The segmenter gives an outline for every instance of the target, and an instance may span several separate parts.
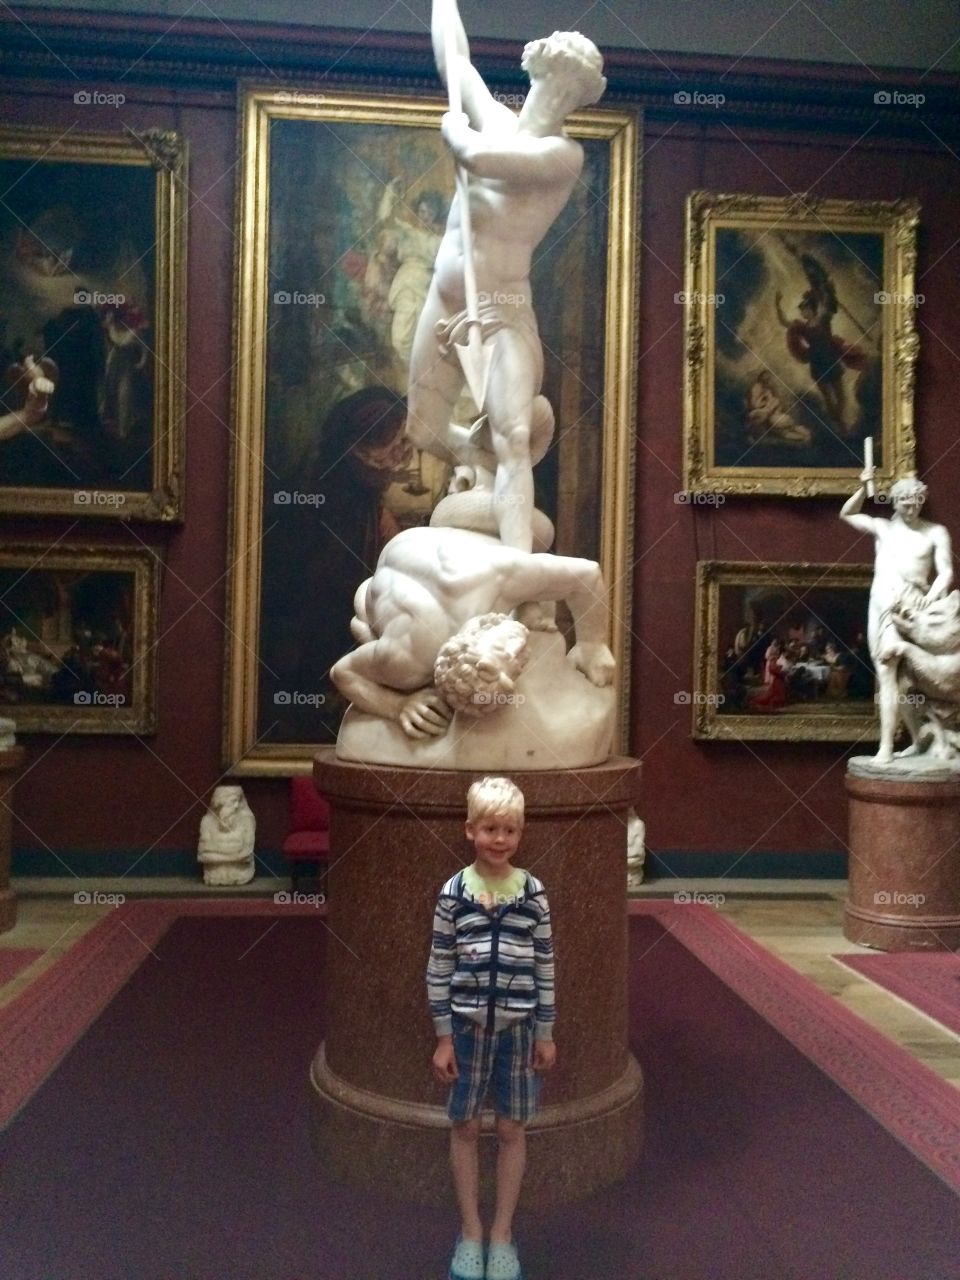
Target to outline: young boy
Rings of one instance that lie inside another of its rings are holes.
[[[449,1280],[521,1280],[521,1270],[512,1236],[512,1222],[525,1166],[525,1124],[539,1111],[540,1081],[537,1074],[554,1066],[554,962],[549,907],[542,882],[512,864],[523,830],[524,804],[522,792],[507,778],[485,777],[468,788],[466,835],[474,847],[475,861],[442,885],[435,913],[427,980],[429,1004],[438,1039],[432,1066],[439,1082],[452,1085],[447,1110],[452,1123],[450,1160],[463,1225],[449,1272]],[[484,1270],[483,1235],[478,1203],[478,1147],[481,1107],[492,1082],[498,1137],[496,1205],[486,1266]]]

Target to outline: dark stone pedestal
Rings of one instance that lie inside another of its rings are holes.
[[[17,776],[26,756],[23,747],[15,746],[0,751],[0,932],[10,931],[15,925],[17,916],[17,901],[15,892],[10,886],[10,878],[12,851],[12,818],[13,814],[12,791]]]
[[[328,1173],[374,1192],[391,1193],[429,1205],[452,1196],[444,1089],[434,1081],[430,1063],[436,1040],[426,1007],[425,977],[433,911],[440,885],[473,857],[464,833],[466,791],[474,774],[367,766],[337,761],[332,748],[317,755],[314,780],[332,808],[329,890],[326,1037],[311,1068],[314,1142]],[[590,769],[517,775],[525,796],[526,824],[517,862],[543,879],[550,901],[557,958],[557,1065],[545,1078],[544,1109],[528,1128],[528,1165],[522,1204],[540,1207],[572,1200],[624,1178],[642,1144],[642,1075],[627,1046],[626,811],[637,803],[640,767],[634,760],[617,759]],[[481,1147],[483,1182],[489,1195],[495,1142],[490,1115]]]
[[[848,770],[845,781],[849,799],[849,834],[850,856],[848,897],[844,917],[844,935],[853,942],[885,951],[948,950],[960,947],[960,780],[917,781],[856,776]]]

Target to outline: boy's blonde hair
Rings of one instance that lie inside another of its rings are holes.
[[[475,822],[483,817],[492,815],[508,817],[518,825],[522,825],[524,820],[524,797],[520,790],[509,778],[488,776],[473,783],[467,792],[467,817],[469,822]]]

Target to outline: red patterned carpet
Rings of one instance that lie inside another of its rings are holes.
[[[26,948],[0,947],[0,987],[9,982],[36,960],[45,954],[42,949]]]
[[[20,1108],[0,1142],[4,1173],[3,1280],[442,1280],[457,1224],[449,1203],[429,1211],[359,1194],[328,1182],[308,1146],[306,1072],[323,1030],[322,976],[327,935],[316,912],[231,901],[132,903],[115,911],[0,1017],[7,1114]],[[706,908],[652,902],[631,915],[631,1041],[647,1080],[646,1144],[641,1164],[622,1185],[551,1214],[526,1214],[518,1226],[527,1280],[953,1280],[960,1278],[960,1215],[955,1191],[960,1153],[960,1096]]]
[[[952,952],[926,953],[903,952],[897,953],[836,955],[834,959],[899,997],[956,1034],[960,1036],[960,956]]]

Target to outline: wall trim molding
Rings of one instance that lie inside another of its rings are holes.
[[[66,80],[96,76],[106,80],[235,90],[238,81],[246,79],[342,88],[357,85],[420,93],[438,90],[428,36],[248,22],[225,24],[207,19],[183,18],[171,25],[168,18],[52,10],[19,5],[0,9],[0,68],[13,80],[40,76]],[[609,87],[604,106],[635,105],[665,120],[775,123],[786,129],[809,124],[824,128],[922,138],[960,136],[960,77],[946,73],[676,53],[653,53],[617,48],[604,50]],[[523,85],[518,68],[521,43],[476,38],[470,43],[475,60],[489,82],[513,89]],[[923,93],[923,107],[875,104],[875,92]],[[723,94],[723,105],[676,104],[674,94],[695,91],[706,96]]]

